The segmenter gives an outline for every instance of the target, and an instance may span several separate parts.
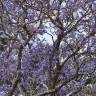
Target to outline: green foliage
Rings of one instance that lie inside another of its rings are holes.
[[[86,84],[95,84],[96,82],[96,78],[89,78],[88,80],[87,78]]]
[[[1,35],[0,38],[0,50],[3,51],[4,51],[7,44],[8,44],[9,40],[7,36]]]

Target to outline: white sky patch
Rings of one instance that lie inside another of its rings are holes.
[[[57,35],[55,33],[54,25],[48,20],[47,22],[47,19],[44,23],[45,29],[47,32],[42,35],[38,35],[38,38],[41,40],[45,39],[45,43],[53,44],[53,41],[55,41],[57,37]]]
[[[51,36],[46,33],[42,36],[40,35],[38,35],[38,36],[40,40],[46,39],[45,40],[45,42],[51,44],[53,44],[53,41]]]

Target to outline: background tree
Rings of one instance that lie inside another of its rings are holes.
[[[0,87],[3,92],[5,96],[9,96],[22,94],[24,96],[73,96],[82,95],[86,96],[88,94],[91,96],[95,96],[96,91],[94,90],[96,86],[96,1],[94,0],[0,0],[0,57]],[[85,90],[89,90],[90,87],[91,92]]]

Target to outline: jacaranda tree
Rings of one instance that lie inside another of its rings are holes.
[[[3,92],[2,96],[18,96],[22,93],[22,96],[96,96],[96,0],[0,0],[0,92]]]

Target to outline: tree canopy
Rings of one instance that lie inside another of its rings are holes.
[[[18,96],[21,94],[24,96],[82,96],[96,96],[96,0],[0,0],[0,92],[3,92],[2,96],[14,96],[12,95]]]

